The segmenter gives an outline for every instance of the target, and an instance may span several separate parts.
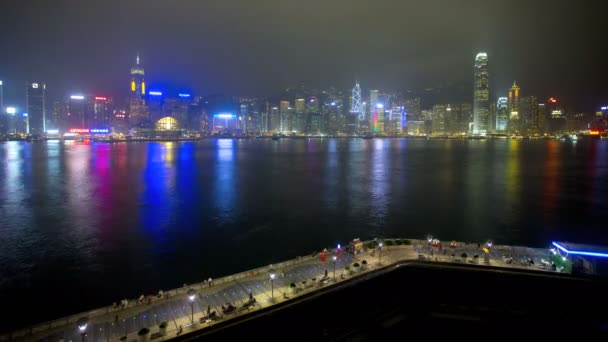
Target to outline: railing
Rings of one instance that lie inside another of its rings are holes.
[[[87,317],[90,319],[105,315],[111,312],[118,312],[123,310],[120,305],[117,307],[111,306],[107,306],[89,311],[87,311],[61,318],[39,324],[23,329],[6,334],[0,335],[0,341],[9,341],[34,335],[62,327],[71,326],[76,326],[76,322],[82,317]],[[315,259],[312,255],[298,257],[290,260],[279,263],[242,272],[212,280],[213,287],[238,280],[258,276],[265,273],[267,274],[272,269],[280,270],[301,263]],[[189,288],[202,288],[209,285],[205,279],[204,281],[197,283],[188,285],[188,286],[166,291],[165,294],[171,297],[186,295]],[[138,307],[138,299],[133,299],[128,301],[128,305],[125,309]]]
[[[35,325],[25,329],[18,330],[8,334],[0,335],[0,342],[13,340],[31,336],[62,327],[71,326],[76,326],[76,321],[82,317],[94,318],[105,315],[111,312],[118,312],[123,310],[120,305],[118,307],[108,306],[88,311]],[[312,253],[306,256],[300,256],[293,259],[278,263],[245,271],[211,280],[214,287],[246,278],[253,278],[262,275],[267,275],[272,268],[278,272],[284,269],[300,264],[314,260],[318,257],[318,253]],[[539,249],[521,246],[494,245],[492,248],[493,253],[500,252],[513,255],[530,255]],[[201,288],[210,286],[206,279],[204,281],[171,290],[165,292],[165,298],[185,295],[190,288]],[[383,249],[391,249],[401,247],[409,247],[414,249],[417,247],[428,246],[428,240],[412,239],[401,239],[404,240],[409,240],[410,244],[388,246],[384,244]],[[479,247],[477,243],[472,244],[462,243],[458,242],[458,248],[474,248]],[[133,308],[138,306],[138,299],[128,300],[127,308]],[[365,249],[374,240],[362,241]],[[327,251],[330,252],[335,251],[335,248]],[[383,239],[386,240],[396,240],[394,239]],[[176,329],[166,331],[175,331]],[[446,240],[444,243],[449,244]]]

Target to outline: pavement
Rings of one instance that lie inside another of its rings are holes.
[[[321,262],[319,257],[312,259],[308,258],[288,267],[277,269],[275,278],[272,282],[267,273],[252,273],[252,276],[226,282],[211,286],[203,282],[187,287],[196,289],[196,298],[191,305],[183,288],[180,294],[123,309],[119,309],[91,318],[87,327],[85,341],[120,341],[120,337],[127,336],[126,341],[138,340],[137,332],[145,326],[156,336],[152,341],[162,341],[194,330],[206,328],[223,321],[283,302],[314,291],[321,287],[348,280],[353,277],[404,260],[419,260],[421,255],[430,261],[474,263],[473,255],[479,255],[478,261],[479,265],[485,265],[483,252],[475,245],[459,244],[455,249],[449,249],[445,254],[437,248],[433,248],[432,256],[427,241],[414,240],[414,245],[392,246],[384,246],[381,251],[374,249],[354,255],[342,251],[336,261],[334,281],[333,251],[328,251],[326,262]],[[491,249],[489,265],[510,268],[538,269],[520,261],[530,257],[536,262],[548,258],[548,250],[534,249],[518,250],[498,247]],[[81,341],[83,336],[73,323],[65,326],[50,329],[25,337],[26,340],[47,341]],[[220,320],[198,322],[206,313],[209,308],[220,316]],[[231,304],[237,308],[234,313],[224,314],[221,307]],[[250,292],[256,300],[256,304],[248,309],[240,309],[249,302]],[[164,336],[159,336],[159,325],[163,322],[169,323]],[[367,260],[367,267],[360,267],[355,271],[352,263]],[[508,254],[517,262],[509,264],[504,261]],[[468,255],[467,260],[463,260],[460,256],[465,251]],[[297,291],[290,287],[291,283],[297,284]],[[345,266],[352,266],[350,271],[345,270]],[[192,321],[192,308],[195,313]],[[322,284],[318,281],[325,280]],[[324,277],[327,270],[327,278]]]

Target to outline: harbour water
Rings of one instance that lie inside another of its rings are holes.
[[[364,239],[386,236],[425,236],[430,233],[442,240],[483,241],[489,238],[500,244],[543,246],[552,239],[608,245],[608,233],[604,227],[608,217],[608,140],[568,142],[553,140],[419,140],[397,139],[221,139],[192,142],[98,143],[76,142],[0,142],[0,299],[6,309],[29,306],[34,313],[12,316],[4,328],[50,319],[117,301],[239,271],[314,252],[320,246],[333,246],[355,236]]]

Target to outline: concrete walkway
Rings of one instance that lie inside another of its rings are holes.
[[[334,266],[332,260],[335,251],[328,251],[325,263],[321,262],[319,256],[290,261],[287,266],[277,265],[275,278],[272,284],[268,272],[261,271],[257,272],[251,271],[240,277],[231,276],[214,281],[217,285],[209,286],[203,283],[168,292],[174,294],[166,298],[155,300],[149,304],[142,304],[123,309],[119,309],[89,318],[85,337],[85,341],[120,341],[120,338],[126,336],[126,341],[138,340],[137,332],[146,327],[155,335],[153,341],[161,341],[172,338],[182,333],[208,327],[219,322],[246,314],[314,291],[322,287],[334,284]],[[369,251],[365,250],[355,256],[342,251],[337,258],[335,269],[335,282],[340,282],[384,266],[407,260],[418,260],[422,256],[431,261],[474,263],[473,255],[478,254],[478,265],[484,265],[483,252],[475,245],[461,244],[456,248],[444,252],[434,248],[431,256],[431,249],[426,241],[412,240],[413,245],[391,246],[384,246],[381,251],[376,248]],[[505,251],[517,259],[530,257],[536,261],[548,256],[549,251],[540,249],[525,249],[517,250],[504,246],[497,246],[491,250],[489,265],[510,268],[531,268],[522,263],[506,264],[503,259]],[[68,341],[80,341],[83,337],[75,324],[67,324],[20,337],[17,333],[11,340]],[[222,317],[217,321],[198,322],[206,313],[208,308]],[[186,294],[188,288],[193,288],[197,291],[196,298],[192,304],[194,309],[194,322],[192,318],[192,306]],[[251,309],[241,309],[249,300],[250,292],[257,301]],[[237,308],[234,313],[223,314],[222,307],[229,303]],[[165,336],[159,336],[159,326],[163,321],[168,323]],[[367,265],[356,268],[352,266],[355,262],[362,264],[363,259],[367,261]],[[465,251],[468,255],[468,260],[463,260],[460,256]],[[0,341],[9,340],[8,335],[3,335]],[[290,287],[291,282],[296,284],[296,290]],[[328,277],[321,283],[326,271]],[[345,266],[350,266],[350,270],[346,271]]]

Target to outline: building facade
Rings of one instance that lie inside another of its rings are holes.
[[[488,58],[487,53],[481,52],[476,55],[474,67],[474,115],[473,134],[484,134],[488,132],[489,128],[489,93],[488,70]]]

